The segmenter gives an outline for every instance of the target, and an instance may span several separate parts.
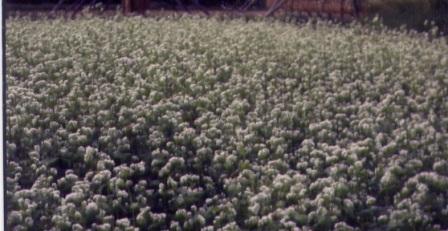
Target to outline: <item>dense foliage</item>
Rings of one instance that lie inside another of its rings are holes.
[[[434,22],[446,35],[448,32],[448,0],[367,0],[363,2],[368,13],[373,15],[378,14],[383,18],[385,24],[392,26],[399,26],[404,25],[416,29],[424,30],[430,28],[426,22]]]
[[[439,230],[448,228],[448,46],[442,38],[431,41],[424,35],[380,29],[371,30],[355,25],[344,27],[320,23],[295,26],[278,22],[187,18],[123,18],[119,16],[112,19],[86,18],[71,21],[12,19],[7,22],[7,81],[8,85],[7,112],[7,172],[8,227],[12,230],[335,230],[363,230],[381,228],[392,230]]]

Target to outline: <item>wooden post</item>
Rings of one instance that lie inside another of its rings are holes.
[[[124,15],[125,14],[127,14],[131,12],[131,0],[122,0],[122,6]]]

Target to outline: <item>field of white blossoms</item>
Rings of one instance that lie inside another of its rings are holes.
[[[276,21],[182,17],[149,18],[116,16],[108,19],[89,17],[66,21],[62,19],[32,21],[22,17],[7,20],[7,192],[8,226],[10,230],[211,230],[440,230],[448,228],[448,45],[443,38],[428,40],[429,35],[367,28],[356,25],[340,26],[323,23],[294,25]]]

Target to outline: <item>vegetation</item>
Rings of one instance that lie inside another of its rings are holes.
[[[440,28],[447,32],[448,32],[448,0],[367,0],[366,3],[367,11],[371,14],[379,14],[384,20],[385,25],[398,26],[405,25],[412,28],[421,30],[430,28],[432,26],[426,22],[432,21]]]
[[[116,16],[112,19],[86,18],[66,21],[62,19],[30,21],[21,17],[7,21],[7,174],[8,230],[370,230],[378,228],[393,230],[439,230],[448,228],[448,48],[446,41],[440,38],[429,42],[428,35],[382,29],[370,30],[357,25],[343,27],[317,22],[297,26],[278,22],[190,18],[186,17],[150,18]]]

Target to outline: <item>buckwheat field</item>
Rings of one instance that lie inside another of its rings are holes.
[[[177,230],[448,230],[448,46],[445,38],[431,38],[431,34],[393,31],[381,27],[370,29],[356,24],[341,26],[320,22],[295,25],[278,21],[184,17],[149,18],[117,16],[113,18],[87,17],[74,20],[54,19],[31,20],[24,18],[8,18],[6,35],[7,95],[7,223],[10,230],[96,230],[100,231]]]

